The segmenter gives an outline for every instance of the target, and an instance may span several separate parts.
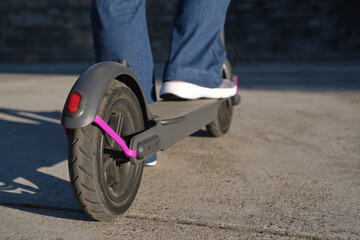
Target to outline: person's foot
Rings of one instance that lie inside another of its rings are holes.
[[[177,80],[172,80],[164,82],[161,89],[160,93],[160,97],[164,99],[172,99],[176,98],[183,99],[194,99],[205,98],[218,99],[231,97],[235,95],[237,91],[237,87],[234,82],[227,79],[223,79],[223,82],[220,87],[216,88],[211,88],[203,87],[190,83]]]
[[[155,166],[157,162],[157,159],[153,159],[149,158],[150,159],[147,159],[144,161],[144,165],[147,166]]]

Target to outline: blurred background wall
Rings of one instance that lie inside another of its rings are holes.
[[[238,58],[243,61],[309,61],[348,60],[360,59],[360,1],[352,0],[232,0],[227,16],[226,33],[227,46],[235,47],[238,51]],[[0,0],[0,62],[93,62],[93,57],[90,21],[89,17],[91,0]],[[154,57],[155,61],[162,62],[166,60],[169,44],[170,33],[176,6],[176,0],[147,0],[147,7],[148,22]]]

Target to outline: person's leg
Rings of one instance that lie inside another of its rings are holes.
[[[125,58],[130,64],[130,69],[134,72],[141,84],[149,104],[155,100],[153,76],[153,60],[150,45],[147,27],[145,11],[145,0],[94,0],[92,5],[91,20],[93,31],[93,35],[95,55],[97,62],[104,61],[118,61]],[[145,163],[152,163],[153,166],[156,161],[156,153],[145,161]]]
[[[220,37],[220,33],[224,26],[227,10],[230,0],[179,0],[178,7],[172,32],[172,38],[169,58],[165,68],[163,81],[174,80],[180,80],[186,82],[195,84],[202,87],[211,88],[217,88],[222,84],[221,71],[226,55],[226,51]]]
[[[146,20],[145,9],[145,0],[93,0],[91,15],[91,20],[93,31],[93,35],[95,55],[97,62],[104,61],[118,61],[125,58],[130,64],[130,69],[134,72],[141,84],[146,96],[148,104],[155,100],[153,76],[153,61],[149,39]]]

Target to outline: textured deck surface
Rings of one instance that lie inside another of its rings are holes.
[[[204,105],[209,105],[217,101],[218,100],[208,99],[198,99],[200,100],[178,101],[162,101],[153,103],[149,105],[149,109],[154,115],[159,116],[155,119],[159,120],[170,119],[174,119],[183,116],[199,109],[200,108],[206,106]]]

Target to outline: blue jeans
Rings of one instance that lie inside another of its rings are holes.
[[[214,88],[220,86],[222,81],[221,74],[222,66],[226,56],[226,52],[220,38],[220,33],[224,25],[227,10],[230,0],[179,0],[173,27],[169,57],[165,68],[163,81],[175,79],[193,83],[200,86]],[[148,103],[155,101],[153,67],[154,67],[147,27],[145,11],[145,0],[93,0],[91,16],[96,61],[118,61],[125,58],[130,64],[130,68],[138,78],[145,93]]]

